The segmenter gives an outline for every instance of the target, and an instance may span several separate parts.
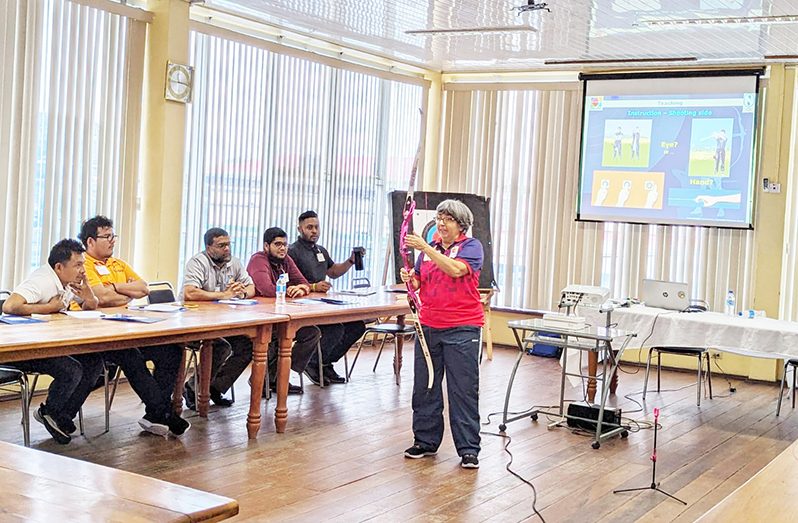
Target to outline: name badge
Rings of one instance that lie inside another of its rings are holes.
[[[449,253],[449,257],[452,258],[456,258],[457,255],[459,251],[459,246],[453,246]]]
[[[99,264],[95,264],[95,269],[97,270],[98,274],[104,276],[109,275],[111,274],[108,268],[104,265]]]
[[[319,252],[317,252],[316,257],[317,257],[317,261],[321,262],[325,262],[326,261],[324,256],[323,253]]]

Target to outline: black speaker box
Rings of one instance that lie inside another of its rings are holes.
[[[589,404],[582,402],[570,403],[567,410],[567,425],[570,427],[576,427],[591,431],[595,431],[599,414],[599,406]],[[621,423],[621,409],[605,408],[603,415],[603,420],[602,431],[607,430],[614,427],[607,427],[606,422],[618,427]],[[569,416],[572,416],[585,419],[574,419]]]

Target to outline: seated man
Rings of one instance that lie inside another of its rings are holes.
[[[97,307],[98,301],[86,281],[84,267],[84,248],[77,240],[65,239],[55,244],[49,253],[48,264],[39,268],[17,287],[3,305],[3,312],[17,315],[44,314],[58,313],[70,307],[91,310]],[[67,445],[71,440],[71,435],[76,429],[73,419],[88,396],[102,368],[102,359],[98,354],[88,354],[30,360],[12,364],[23,371],[47,374],[53,377],[45,402],[35,411],[34,418],[43,424],[56,442]]]
[[[309,285],[287,253],[287,234],[277,226],[265,230],[263,237],[263,250],[252,255],[246,270],[253,279],[257,296],[276,297],[276,281],[281,274],[287,273],[289,278],[286,293],[288,297],[295,298],[305,296],[311,291]],[[292,370],[298,373],[303,372],[310,358],[316,351],[320,336],[319,330],[316,326],[301,327],[297,332],[292,350]],[[269,347],[268,360],[269,386],[272,391],[276,390],[278,351],[278,342],[276,329]],[[289,393],[302,393],[301,387],[289,384]]]
[[[205,250],[194,256],[187,262],[182,286],[184,299],[190,301],[206,301],[235,298],[252,298],[255,293],[255,286],[239,259],[231,256],[231,243],[228,232],[220,228],[211,228],[204,235]],[[210,397],[214,404],[225,407],[232,405],[233,401],[223,396],[252,360],[253,343],[247,336],[234,336],[213,341],[213,360],[211,374]],[[188,409],[196,410],[196,395],[190,379],[185,382],[184,396]]]
[[[315,211],[310,210],[301,214],[298,219],[299,238],[289,248],[288,253],[311,286],[311,292],[327,292],[332,285],[324,279],[328,276],[335,279],[346,273],[354,264],[354,252],[345,262],[335,263],[325,248],[317,243],[320,233],[318,216]],[[315,352],[304,372],[312,382],[319,385],[322,378],[325,385],[332,383],[345,383],[346,379],[335,372],[333,364],[341,359],[349,349],[365,333],[365,323],[360,321],[320,326],[323,370],[323,376],[319,376],[318,357]]]
[[[145,405],[145,414],[138,424],[146,431],[163,436],[170,434],[180,437],[191,425],[171,410],[171,399],[182,357],[182,347],[178,345],[162,345],[137,349],[110,351],[103,353],[105,359],[119,365],[124,372],[131,386]],[[148,285],[123,261],[112,256],[116,238],[111,220],[103,216],[96,216],[82,223],[79,237],[86,248],[85,269],[88,282],[99,301],[101,307],[123,306],[133,299],[149,295]],[[145,361],[152,361],[155,367],[154,373],[150,373]]]

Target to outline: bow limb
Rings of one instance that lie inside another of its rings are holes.
[[[411,171],[410,182],[403,211],[403,221],[400,228],[399,246],[404,266],[407,271],[413,270],[413,265],[410,258],[410,253],[406,243],[406,237],[410,230],[416,205],[414,198],[414,188],[420,152],[420,144]],[[409,279],[406,283],[408,302],[411,312],[411,317],[427,368],[428,374],[428,389],[432,388],[434,380],[434,369],[430,352],[419,318],[420,303],[412,283]]]

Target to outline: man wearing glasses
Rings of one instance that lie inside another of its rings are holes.
[[[263,237],[263,250],[252,255],[247,267],[247,271],[254,281],[257,296],[276,297],[276,281],[282,273],[289,274],[286,295],[290,298],[299,298],[309,294],[310,286],[287,252],[288,245],[286,232],[277,226],[265,230]],[[292,350],[292,370],[298,373],[302,373],[316,350],[321,336],[319,329],[313,325],[298,329]],[[277,332],[274,332],[269,348],[268,355],[269,386],[272,391],[276,391],[278,348]],[[302,394],[301,387],[289,384],[289,394]],[[268,395],[264,389],[264,396]]]
[[[182,346],[171,344],[134,349],[110,351],[103,354],[106,360],[119,365],[126,375],[131,386],[145,405],[145,415],[138,423],[144,430],[162,436],[181,436],[191,425],[171,410],[171,398],[182,357]],[[100,307],[124,306],[133,299],[141,298],[150,294],[147,284],[125,261],[112,257],[117,237],[114,233],[113,222],[106,217],[99,215],[83,222],[79,236],[86,249],[84,266],[87,280],[98,300]],[[146,361],[152,361],[155,368],[152,374],[147,367]]]
[[[188,301],[210,301],[222,299],[242,299],[254,297],[255,285],[239,259],[231,256],[231,242],[228,232],[220,228],[211,228],[204,235],[205,250],[192,257],[186,265],[182,288],[184,299]],[[223,407],[231,406],[233,401],[223,396],[252,360],[253,342],[246,336],[225,337],[213,340],[213,357],[211,374],[210,397],[214,404]],[[190,379],[185,382],[184,398],[189,409],[196,410],[196,395]]]

